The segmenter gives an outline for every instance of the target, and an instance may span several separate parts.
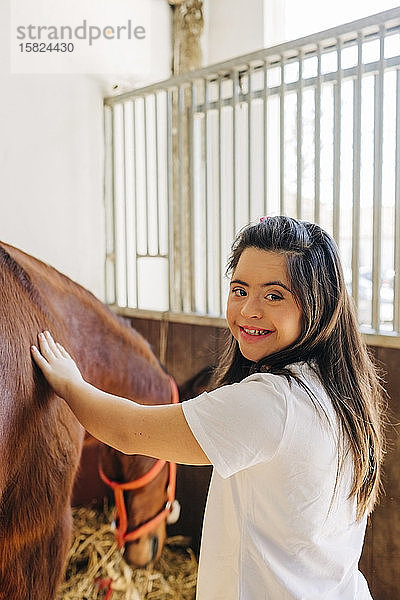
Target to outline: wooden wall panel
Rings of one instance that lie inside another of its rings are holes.
[[[163,362],[164,366],[180,385],[204,367],[213,364],[222,348],[226,334],[225,330],[217,327],[193,325],[181,323],[168,323],[166,357]],[[131,322],[133,327],[147,339],[157,357],[161,359],[160,352],[160,341],[162,337],[161,328],[167,326],[159,321],[151,321],[146,319],[132,318]]]
[[[374,600],[400,600],[400,429],[393,424],[400,423],[400,350],[387,348],[373,348],[373,353],[384,371],[387,391],[390,397],[389,404],[392,425],[388,429],[388,448],[385,464],[385,494],[369,521],[360,567],[368,581]],[[168,325],[168,341],[165,366],[180,385],[206,365],[213,364],[222,348],[226,332],[220,328],[174,323]],[[148,339],[158,357],[160,349],[160,322],[135,318],[131,320],[133,326]],[[199,500],[191,499],[190,511],[194,511],[193,523],[195,527],[200,527],[202,520],[201,512],[204,508],[204,481]],[[196,541],[200,532],[196,531],[191,533]]]
[[[388,445],[384,468],[384,494],[379,504],[371,517],[369,524],[360,566],[366,576],[375,600],[400,600],[400,445],[399,428],[396,424],[400,423],[400,350],[387,348],[374,348],[374,353],[384,373],[385,383],[389,398],[389,418],[391,423],[387,428]]]

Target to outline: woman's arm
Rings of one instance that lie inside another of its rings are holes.
[[[202,465],[211,464],[187,424],[180,404],[147,406],[101,391],[85,381],[74,361],[63,347],[54,341],[49,332],[39,334],[39,348],[32,346],[33,358],[56,393],[66,401],[77,418],[87,431],[101,441],[127,454],[140,454],[184,464]]]

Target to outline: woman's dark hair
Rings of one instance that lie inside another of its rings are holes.
[[[382,461],[384,453],[383,415],[384,411],[384,392],[377,373],[358,328],[354,307],[346,289],[337,246],[331,237],[318,225],[281,216],[267,218],[242,230],[233,244],[227,272],[234,272],[243,251],[249,247],[285,254],[287,273],[295,299],[302,311],[301,333],[297,340],[286,348],[263,358],[257,363],[252,363],[241,354],[237,341],[231,335],[224,354],[216,370],[214,385],[222,385],[239,381],[251,373],[265,371],[291,377],[290,364],[306,361],[313,365],[336,411],[342,432],[341,464],[349,444],[354,464],[353,486],[349,497],[357,497],[357,517],[361,518],[365,512],[370,512],[376,502],[380,486]]]

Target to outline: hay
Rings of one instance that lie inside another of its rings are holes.
[[[68,556],[68,562],[65,579],[58,592],[57,600],[103,600],[106,595],[106,586],[101,584],[101,580],[112,579],[112,600],[194,600],[197,574],[197,562],[192,551],[187,545],[188,539],[180,536],[168,539],[160,559],[152,566],[142,569],[131,569],[124,560],[116,545],[113,532],[110,527],[113,512],[106,504],[103,511],[83,507],[73,508],[74,528],[74,540]]]

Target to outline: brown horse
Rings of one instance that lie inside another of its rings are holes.
[[[70,499],[72,487],[79,460],[84,432],[66,404],[53,393],[31,360],[29,348],[37,339],[37,333],[45,328],[51,330],[77,361],[85,378],[94,385],[106,391],[145,403],[167,403],[171,401],[170,381],[144,339],[86,290],[49,266],[6,244],[0,244],[0,551],[0,600],[52,600],[63,573],[66,552],[70,543],[71,523]],[[144,488],[125,493],[129,530],[155,515],[165,505],[168,470],[167,464],[154,481]],[[103,469],[108,477],[124,481],[141,477],[155,461],[147,457],[130,457],[103,447]],[[165,538],[165,520],[150,532],[125,548],[127,559],[139,566],[159,557]]]

